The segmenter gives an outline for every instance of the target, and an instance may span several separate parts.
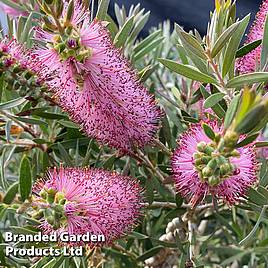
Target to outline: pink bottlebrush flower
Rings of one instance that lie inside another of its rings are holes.
[[[33,192],[37,195],[35,202],[37,207],[40,206],[46,208],[45,217],[46,218],[40,226],[43,231],[48,234],[54,231],[59,235],[62,232],[67,232],[74,235],[90,233],[96,235],[104,235],[106,242],[89,243],[88,246],[100,246],[110,244],[116,239],[118,239],[133,228],[141,214],[141,189],[138,183],[128,177],[98,169],[78,168],[61,168],[57,171],[56,169],[48,171],[47,180],[38,181],[33,188]],[[57,218],[52,219],[46,216],[51,209],[56,207],[59,214]],[[51,200],[47,204],[46,200]]]
[[[108,31],[105,27],[102,22],[95,20],[90,23],[88,14],[80,6],[76,6],[74,14],[70,23],[72,29],[68,39],[63,45],[55,42],[55,40],[61,40],[61,35],[47,32],[39,28],[36,29],[36,38],[48,43],[50,48],[41,48],[37,50],[40,60],[49,68],[58,72],[58,77],[52,81],[59,104],[70,116],[72,120],[81,125],[82,129],[90,136],[95,138],[100,142],[116,148],[125,153],[131,153],[135,147],[142,147],[151,141],[153,136],[159,127],[159,121],[161,113],[154,100],[147,90],[140,82],[135,71],[131,67],[129,63],[124,57],[120,50],[114,47]]]
[[[1,3],[0,4],[0,9],[7,14],[13,17],[26,16],[27,16],[28,12],[16,9],[5,4]],[[17,0],[11,0],[15,3],[19,3],[17,4],[21,3],[19,2],[26,3],[27,1],[28,0],[24,1],[26,0],[21,1]]]
[[[266,16],[268,12],[268,2],[267,0],[263,0],[263,1],[257,14],[256,15],[255,20],[252,26],[248,35],[245,43],[247,44],[252,42],[263,38],[264,27]],[[250,73],[256,71],[256,67],[260,62],[261,51],[262,47],[260,46],[236,61],[236,68],[240,74]]]
[[[240,155],[239,157],[231,157],[230,162],[235,168],[231,175],[212,187],[208,182],[209,181],[202,180],[200,173],[198,172],[195,164],[194,155],[198,151],[197,147],[200,142],[210,143],[211,141],[205,134],[201,123],[192,125],[185,133],[183,133],[178,142],[178,147],[175,151],[172,158],[172,168],[177,190],[182,196],[187,198],[193,206],[204,199],[206,195],[211,194],[217,198],[221,198],[228,203],[232,204],[239,200],[246,192],[251,185],[257,180],[256,171],[257,167],[256,160],[256,155],[252,146],[237,148]],[[214,121],[205,122],[210,125],[216,133],[221,133],[222,131]]]
[[[29,49],[27,49],[14,38],[8,39],[10,38],[6,37],[2,40],[0,40],[0,71],[10,71],[12,74],[14,71],[14,67],[16,70],[14,74],[20,77],[21,74],[25,81],[25,73],[31,73],[31,75],[35,77],[36,86],[40,86],[44,83],[50,79],[50,75],[46,66],[41,64],[41,63],[35,54]],[[14,78],[11,79],[15,81]]]

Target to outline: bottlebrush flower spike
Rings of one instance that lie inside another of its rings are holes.
[[[38,49],[37,53],[41,61],[52,70],[59,72],[58,78],[52,81],[59,104],[70,116],[72,120],[81,125],[82,129],[90,136],[95,138],[100,142],[119,149],[122,153],[132,153],[135,147],[142,147],[151,141],[153,136],[158,129],[161,113],[154,100],[145,87],[140,83],[136,73],[122,54],[120,50],[114,47],[108,31],[102,22],[96,20],[89,22],[89,15],[77,4],[71,21],[68,21],[65,33],[69,36],[64,39],[60,33],[46,32],[40,28],[36,30],[36,38],[47,43],[47,47]],[[64,13],[62,18],[67,17]]]
[[[93,243],[89,243],[89,246],[100,246],[110,244],[117,239],[133,228],[140,216],[141,204],[141,189],[136,181],[124,176],[99,169],[75,168],[65,168],[61,167],[58,171],[56,169],[48,171],[47,180],[38,181],[32,189],[36,196],[34,203],[36,207],[41,208],[45,219],[40,227],[44,232],[48,234],[54,231],[59,235],[62,232],[67,232],[74,235],[90,233],[96,235],[104,235],[106,242]]]
[[[221,156],[218,160],[223,161],[218,170],[212,164],[215,159],[212,153],[213,149],[213,145],[210,139],[205,134],[201,123],[190,126],[189,130],[182,134],[178,142],[178,147],[175,151],[172,158],[172,168],[177,190],[181,195],[189,200],[192,206],[195,206],[205,198],[205,196],[210,194],[217,198],[222,198],[226,203],[233,204],[241,198],[252,184],[257,180],[256,171],[257,173],[256,155],[252,146],[238,148],[235,155],[229,158],[229,162]],[[216,132],[221,133],[222,130],[219,128],[215,122],[211,121],[206,123]],[[209,174],[210,168],[214,170],[215,174],[222,175],[219,180]],[[207,175],[212,176],[212,180],[205,179]]]
[[[268,12],[268,2],[267,0],[263,0],[263,1],[257,14],[256,15],[255,20],[250,30],[245,43],[247,44],[252,42],[263,38],[264,27],[266,16]],[[236,68],[238,72],[242,74],[249,73],[256,71],[256,67],[260,62],[261,50],[261,46],[260,46],[255,49],[241,58],[236,62]]]

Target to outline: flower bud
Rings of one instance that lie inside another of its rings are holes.
[[[209,168],[211,167],[206,166],[202,171],[202,175],[203,177],[208,178],[213,175],[213,169]]]
[[[236,144],[239,138],[239,134],[237,132],[231,131],[227,131],[225,135],[224,136],[224,145],[227,147],[234,147]]]
[[[205,148],[204,152],[206,153],[204,154],[210,155],[214,152],[214,148],[210,147],[212,146],[207,145]]]
[[[218,185],[220,183],[220,179],[219,178],[215,176],[212,176],[208,178],[208,181],[209,185],[214,186]]]
[[[204,152],[207,145],[205,141],[204,143],[203,141],[197,144],[197,150],[200,152]]]
[[[46,218],[46,220],[50,225],[54,225],[55,220],[53,216],[50,216]]]
[[[231,168],[230,164],[226,163],[227,164],[222,164],[220,167],[220,175],[223,176],[228,175],[232,170],[232,166]]]

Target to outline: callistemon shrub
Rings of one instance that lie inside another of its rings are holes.
[[[217,150],[218,144],[210,140],[205,133],[201,123],[191,125],[186,132],[182,134],[178,141],[178,147],[175,151],[172,158],[172,169],[177,189],[180,194],[188,199],[193,207],[203,201],[207,195],[211,195],[217,199],[222,199],[230,204],[233,204],[245,195],[248,189],[257,179],[257,170],[256,155],[253,146],[249,146],[237,149],[228,150],[223,152]],[[208,122],[208,125],[220,136],[224,133],[215,121]]]
[[[59,237],[61,233],[66,232],[70,235],[81,235],[89,233],[96,235],[103,235],[105,241],[89,242],[88,245],[92,247],[97,246],[101,246],[110,244],[115,240],[129,232],[136,225],[141,214],[141,188],[136,181],[128,177],[122,176],[114,172],[109,172],[99,169],[77,168],[62,168],[56,169],[49,171],[44,179],[38,181],[33,188],[34,193],[33,200],[33,205],[36,211],[34,216],[43,220],[40,226],[45,234],[56,232]],[[83,241],[77,244],[86,245]]]
[[[102,143],[118,148],[121,152],[130,153],[137,147],[142,147],[151,141],[158,128],[160,116],[160,111],[153,98],[139,80],[136,73],[132,68],[119,49],[114,46],[104,22],[97,20],[90,22],[90,15],[78,1],[72,2],[68,5],[66,3],[63,12],[59,17],[59,26],[51,26],[53,20],[49,15],[44,28],[36,27],[35,38],[46,45],[35,51],[41,62],[48,67],[51,71],[55,70],[58,77],[52,82],[59,104],[70,116],[73,120],[79,124],[88,135],[95,138]]]

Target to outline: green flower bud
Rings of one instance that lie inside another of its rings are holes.
[[[198,159],[202,157],[204,155],[200,153],[194,153],[193,156],[194,159]]]
[[[55,196],[55,202],[58,203],[65,198],[64,194],[61,192],[57,192]]]
[[[214,148],[210,147],[212,146],[207,145],[204,150],[205,154],[210,155],[214,152]]]
[[[46,218],[46,220],[50,225],[54,225],[55,220],[53,216],[50,216]]]
[[[205,141],[204,143],[203,141],[197,144],[197,150],[200,152],[204,152],[207,145]]]
[[[209,185],[214,186],[218,185],[220,183],[220,179],[219,178],[215,176],[212,176],[208,178],[208,181]]]
[[[47,192],[43,189],[42,189],[39,194],[43,199],[47,199]]]
[[[62,43],[57,44],[55,47],[54,45],[55,50],[59,51],[58,52],[58,53],[62,53],[66,48],[66,45]]]
[[[211,157],[209,156],[203,156],[201,159],[202,164],[206,164],[210,162],[209,161],[211,160]]]
[[[214,172],[217,167],[217,161],[214,157],[213,159],[211,159],[207,165],[207,167],[211,168]]]
[[[207,178],[208,178],[213,175],[213,169],[209,168],[211,167],[205,166],[207,167],[203,168],[202,173],[202,177]]]
[[[227,147],[234,147],[236,144],[239,138],[239,134],[237,132],[231,131],[227,131],[225,135],[224,136],[224,145]]]
[[[220,166],[220,174],[221,176],[225,176],[229,174],[232,170],[232,166],[229,164],[227,163]]]

